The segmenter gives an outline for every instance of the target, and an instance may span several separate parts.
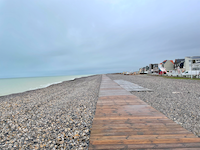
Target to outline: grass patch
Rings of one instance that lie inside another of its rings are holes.
[[[195,78],[193,77],[192,79],[188,77],[181,77],[167,76],[160,76],[164,78],[175,79],[183,79],[196,80],[200,80],[200,78]]]

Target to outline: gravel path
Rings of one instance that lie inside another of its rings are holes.
[[[69,149],[87,149],[89,142],[90,130],[92,123],[96,107],[96,104],[98,97],[99,88],[101,80],[101,76],[92,76],[90,77],[82,78],[71,81],[66,81],[62,83],[49,86],[49,87],[32,91],[0,97],[0,149]]]
[[[145,88],[153,89],[155,91],[151,92],[133,92],[131,93],[137,96],[142,100],[146,102],[150,105],[156,109],[161,112],[169,118],[182,126],[186,129],[192,132],[197,136],[200,137],[200,80],[173,79],[169,79],[161,77],[144,75],[132,75],[128,76],[124,75],[109,75],[107,76],[114,80],[118,80],[120,79],[135,83]]]

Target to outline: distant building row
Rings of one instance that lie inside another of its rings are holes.
[[[187,71],[191,71],[196,70],[200,71],[200,56],[193,56],[189,57],[185,57],[185,59],[175,59],[174,63],[173,60],[164,60],[163,62],[154,64],[148,64],[150,65],[139,69],[139,73],[141,74],[150,73],[160,74],[173,73],[180,74]]]

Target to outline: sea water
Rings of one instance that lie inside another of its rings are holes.
[[[53,84],[62,83],[60,82],[66,81],[73,80],[73,79],[87,76],[91,76],[89,75],[75,75],[73,76],[62,76],[44,77],[35,77],[17,78],[0,78],[0,96],[8,95],[11,94],[15,93],[19,93],[31,90],[42,88],[49,86]]]

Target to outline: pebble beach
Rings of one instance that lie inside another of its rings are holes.
[[[0,149],[87,149],[89,142],[90,130],[95,112],[101,78],[100,74],[95,76],[85,77],[76,79],[71,81],[67,81],[57,84],[52,85],[46,88],[29,91],[22,93],[5,96],[0,96]]]
[[[0,149],[79,149],[88,149],[89,144],[90,132],[96,108],[101,80],[101,75],[96,75],[77,79],[70,81],[65,81],[61,83],[52,85],[46,88],[29,91],[0,97]],[[139,85],[145,88],[152,89],[154,92],[130,92],[135,95],[165,115],[170,119],[179,124],[199,137],[200,137],[200,80],[170,79],[161,77],[145,75],[122,75],[111,74],[107,75],[113,80],[125,80]]]
[[[130,92],[134,95],[135,95],[162,113],[170,119],[179,124],[186,129],[190,131],[196,135],[196,136],[200,137],[200,80],[180,79],[172,79],[155,76],[145,75],[111,75],[111,74],[107,76],[109,77],[113,80],[125,80],[139,85],[145,88],[151,89],[154,91],[152,92]]]

